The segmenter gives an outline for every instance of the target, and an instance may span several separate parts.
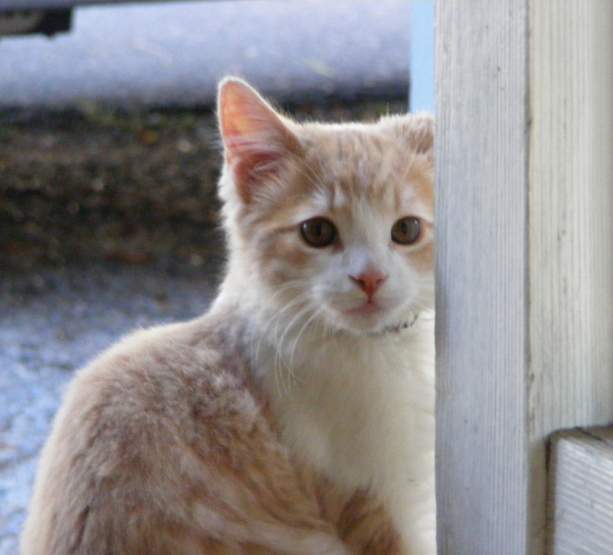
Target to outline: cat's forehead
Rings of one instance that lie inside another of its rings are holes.
[[[426,164],[392,134],[381,131],[374,125],[353,124],[320,126],[305,129],[304,152],[305,170],[308,174],[308,182],[312,189],[314,201],[331,209],[343,209],[366,198],[370,202],[393,208],[417,200],[426,205],[431,201],[431,187]]]
[[[303,135],[304,155],[306,161],[326,170],[330,174],[340,177],[352,178],[357,181],[368,179],[381,172],[383,164],[388,171],[394,171],[393,165],[400,165],[400,150],[394,138],[378,131],[374,125],[347,124],[339,125],[319,125],[311,127],[306,126]]]

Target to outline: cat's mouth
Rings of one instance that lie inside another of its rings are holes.
[[[364,299],[349,307],[337,308],[336,310],[340,320],[341,327],[359,333],[366,333],[376,331],[384,326],[390,315],[390,308],[388,304],[379,299]]]
[[[386,329],[386,326],[394,326],[400,321],[404,322],[404,313],[407,311],[400,307],[398,302],[393,299],[381,297],[376,297],[369,299],[365,298],[361,299],[353,299],[353,303],[343,306],[338,303],[332,303],[328,306],[332,309],[333,317],[338,327],[344,330],[360,334],[366,333],[370,334],[374,333],[378,333]]]
[[[351,317],[360,316],[369,316],[378,313],[380,313],[383,309],[380,304],[373,300],[368,300],[357,306],[343,311],[344,314]]]

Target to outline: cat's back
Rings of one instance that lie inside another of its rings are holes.
[[[131,447],[142,445],[150,449],[156,445],[155,438],[163,437],[166,442],[170,437],[188,443],[197,439],[201,444],[203,436],[214,431],[206,423],[220,427],[226,419],[231,419],[234,426],[238,425],[237,415],[250,421],[259,414],[259,408],[248,382],[248,373],[241,354],[228,345],[230,332],[225,328],[217,328],[215,320],[206,317],[190,322],[160,326],[132,333],[103,353],[85,368],[79,371],[70,385],[55,423],[51,438],[57,440],[69,440],[75,445],[75,438],[93,431],[98,442],[101,436],[106,437],[105,456],[110,459],[114,455],[125,462],[123,447],[128,453]],[[74,432],[77,428],[80,432],[78,436],[63,437],[62,430]],[[97,446],[90,437],[90,443],[82,445],[88,448]]]
[[[207,469],[214,475],[216,464],[230,470],[243,439],[259,431],[265,435],[269,433],[260,405],[249,385],[241,356],[229,346],[228,332],[206,317],[189,323],[169,325],[136,332],[115,345],[78,373],[69,388],[54,423],[52,432],[42,454],[30,513],[22,538],[23,555],[46,554],[91,553],[82,547],[95,545],[98,553],[169,553],[178,547],[172,538],[186,538],[182,527],[197,507],[196,499],[208,499],[212,488]],[[155,529],[163,524],[173,530],[160,535]]]

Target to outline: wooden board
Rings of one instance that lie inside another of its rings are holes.
[[[556,434],[552,443],[552,461],[550,477],[550,497],[552,522],[551,551],[554,555],[613,555],[613,428],[597,429],[567,431]]]
[[[499,2],[439,0],[437,4],[437,383],[437,491],[441,555],[544,555],[546,542],[546,438],[555,430],[579,425],[602,424],[613,420],[613,105],[612,69],[613,35],[613,3],[606,0],[507,0],[503,10]]]
[[[544,505],[546,470],[543,438],[559,429],[613,422],[613,3],[609,0],[532,0],[529,18],[531,29],[529,102],[531,114],[529,194],[529,283],[530,291],[529,336],[530,340],[528,429],[531,445],[531,477],[534,495],[532,502],[539,508]],[[531,523],[533,536],[537,536],[546,526],[543,513],[539,510]]]
[[[527,352],[527,195],[528,147],[526,136],[528,117],[526,101],[527,81],[527,11],[525,0],[509,0],[502,19],[499,4],[484,0],[469,2],[439,0],[437,7],[437,318],[437,487],[439,553],[446,555],[507,555],[524,553],[527,522],[525,512],[528,502],[527,436],[525,426],[527,407],[526,370]]]

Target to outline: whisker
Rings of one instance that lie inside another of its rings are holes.
[[[297,346],[301,337],[304,333],[308,327],[313,321],[317,317],[323,312],[323,307],[318,307],[313,313],[306,321],[298,333],[293,343],[289,358],[289,363],[290,367],[293,367],[295,354]]]
[[[287,336],[290,331],[298,321],[302,319],[309,311],[309,307],[307,306],[297,313],[288,324],[279,341],[276,351],[275,366],[281,365],[285,366],[284,361],[283,353],[285,340]],[[293,373],[291,368],[286,368],[293,379]]]
[[[272,327],[275,326],[273,334],[273,342],[274,342],[277,334],[277,330],[282,316],[291,309],[298,305],[307,301],[306,293],[291,300],[274,313],[270,318],[263,329],[258,334],[258,341],[255,352],[253,355],[253,360],[257,362],[259,358],[260,349],[263,341],[267,339]]]

